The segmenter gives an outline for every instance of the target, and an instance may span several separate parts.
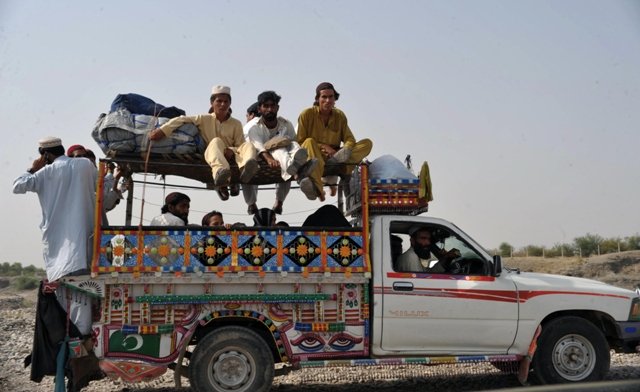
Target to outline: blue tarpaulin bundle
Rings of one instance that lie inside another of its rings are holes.
[[[110,112],[101,114],[98,118],[92,132],[92,136],[106,155],[110,151],[133,153],[147,151],[149,144],[147,133],[167,122],[170,118],[185,115],[184,111],[173,106],[167,107],[156,103],[152,100],[139,94],[128,93],[130,94],[119,94],[112,103]],[[185,124],[177,129],[168,137],[153,143],[150,152],[166,154],[170,153],[179,154],[202,153],[206,147],[197,127],[192,124]]]

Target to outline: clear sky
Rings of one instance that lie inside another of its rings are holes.
[[[36,1],[0,0],[0,117],[4,137],[0,147],[0,198],[5,224],[0,230],[0,262],[18,262],[42,266],[39,206],[36,195],[12,195],[11,182],[28,168],[37,156],[37,140],[50,134],[61,137],[65,146],[78,143],[99,150],[89,134],[99,114],[106,111],[118,93],[136,92],[167,106],[178,106],[191,115],[207,112],[211,85],[223,84],[231,86],[235,116],[244,122],[244,112],[260,92],[272,88],[282,96],[280,114],[295,123],[301,110],[311,105],[318,82],[331,81],[342,95],[336,105],[345,111],[356,138],[370,137],[375,144],[370,159],[389,153],[401,159],[410,153],[416,166],[427,160],[431,169],[435,197],[428,214],[453,221],[488,249],[506,241],[517,247],[529,244],[551,246],[591,232],[607,237],[634,235],[640,230],[640,1],[209,1]],[[197,223],[209,209],[223,210],[227,222],[251,222],[241,197],[222,203],[214,191],[194,190],[190,220]],[[291,190],[282,219],[297,225],[322,203],[307,201],[298,190]],[[148,188],[144,221],[159,213],[164,190]],[[272,189],[259,193],[259,207],[271,207],[275,196]],[[122,205],[108,215],[114,224],[125,221]]]

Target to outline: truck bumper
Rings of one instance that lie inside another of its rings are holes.
[[[624,351],[629,353],[634,352],[640,352],[640,321],[620,321],[616,323],[618,335],[623,347]]]

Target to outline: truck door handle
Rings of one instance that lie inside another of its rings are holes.
[[[413,291],[413,284],[409,282],[395,282],[394,281],[393,286],[394,291]]]

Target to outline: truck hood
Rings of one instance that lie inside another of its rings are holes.
[[[633,291],[617,287],[601,282],[589,279],[574,277],[541,273],[523,272],[518,273],[512,270],[508,272],[519,291],[550,291],[573,292],[582,292],[608,294],[633,298],[639,296]]]

